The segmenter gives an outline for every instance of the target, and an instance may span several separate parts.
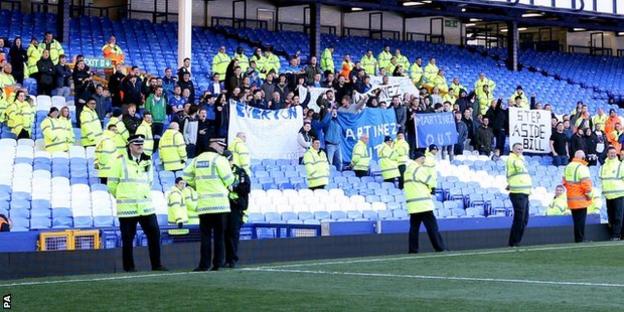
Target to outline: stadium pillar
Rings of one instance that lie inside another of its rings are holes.
[[[310,31],[310,52],[312,56],[320,57],[321,53],[321,46],[320,48],[321,40],[321,6],[319,2],[315,2],[310,5],[310,23],[309,27]]]
[[[57,10],[58,10],[57,18],[56,31],[55,38],[60,42],[67,42],[69,39],[69,25],[71,17],[70,18],[71,11],[70,13],[71,0],[58,0],[57,4],[58,4]]]
[[[508,27],[507,46],[508,53],[507,58],[507,66],[509,70],[514,71],[518,71],[518,58],[519,42],[519,38],[518,21],[512,21],[507,24]]]
[[[179,0],[178,3],[178,67],[183,67],[183,60],[187,57],[191,58],[191,45],[192,23],[192,0]]]

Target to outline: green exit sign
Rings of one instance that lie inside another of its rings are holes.
[[[445,27],[456,28],[458,27],[458,21],[456,20],[447,20],[449,19],[445,20]]]
[[[85,58],[84,60],[86,65],[92,68],[100,69],[104,68],[108,68],[112,67],[112,65],[111,60],[100,58]]]

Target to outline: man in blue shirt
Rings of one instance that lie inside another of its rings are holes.
[[[338,121],[337,116],[337,112],[336,108],[326,109],[324,112],[324,116],[322,120],[325,137],[325,142],[328,160],[331,165],[335,165],[338,171],[342,171],[342,165],[343,161],[341,148],[342,134],[342,130],[341,126]]]

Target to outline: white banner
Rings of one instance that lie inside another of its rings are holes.
[[[406,77],[388,77],[388,85],[398,85],[398,89],[396,90],[397,94],[395,95],[402,95],[406,93],[411,94],[419,94],[419,91],[414,85],[410,78]],[[371,84],[374,86],[381,85],[383,81],[383,76],[372,76],[371,79]]]
[[[318,113],[319,111],[320,113],[320,108],[317,104],[317,99],[325,94],[325,92],[330,89],[328,88],[310,88],[309,90],[310,96],[310,100],[308,103],[308,108],[313,110]],[[308,89],[300,87],[299,89],[299,93],[301,102],[305,100],[308,90]]]
[[[244,132],[247,138],[246,142],[252,159],[296,159],[298,156],[297,152],[298,146],[297,139],[298,133],[303,124],[303,111],[300,106],[288,109],[274,110],[267,110],[230,102],[230,114],[228,139],[231,143],[239,132]]]
[[[509,127],[510,131],[509,140],[510,149],[516,143],[522,144],[525,152],[536,153],[551,153],[549,143],[552,130],[551,127],[551,112],[544,110],[530,110],[511,107],[509,109]]]

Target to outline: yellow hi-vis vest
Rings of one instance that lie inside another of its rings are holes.
[[[602,209],[602,200],[601,195],[599,190],[595,188],[592,188],[591,195],[592,199],[591,203],[587,209],[587,213],[590,214],[599,214],[601,209]]]
[[[179,131],[171,129],[167,129],[160,140],[159,145],[160,158],[164,166],[164,169],[170,171],[179,170],[184,168],[187,156],[186,151],[186,147],[183,136]]]
[[[262,79],[265,79],[267,73],[263,73],[265,67],[266,61],[265,57],[261,55],[258,58],[258,56],[254,54],[251,58],[250,62],[253,61],[256,63],[256,69],[259,73],[259,77]]]
[[[602,192],[608,200],[618,198],[624,196],[624,166],[622,166],[622,162],[616,158],[614,159],[609,159],[607,158],[602,166],[599,174],[602,184]]]
[[[325,152],[321,151],[317,151],[313,148],[309,148],[306,152],[303,157],[303,161],[306,169],[307,177],[308,187],[313,187],[324,186],[329,183],[329,177],[330,173],[328,160]]]
[[[229,56],[227,54],[219,52],[213,57],[212,64],[212,74],[214,74],[218,73],[219,75],[220,81],[224,81],[227,68],[231,60]]]
[[[425,153],[425,160],[422,166],[426,169],[431,177],[431,181],[430,182],[433,187],[437,187],[437,177],[436,160],[436,156],[431,153],[428,149]]]
[[[8,125],[11,129],[12,133],[18,135],[22,130],[26,130],[30,134],[32,133],[32,129],[35,119],[35,111],[28,101],[19,102],[17,99],[12,106],[11,104],[7,109],[6,113],[8,117]]]
[[[108,126],[112,124],[116,126],[117,130],[117,132],[126,142],[129,137],[129,133],[123,122],[120,118],[116,117],[111,117],[108,123],[104,129],[108,129]]]
[[[57,65],[59,62],[59,56],[65,54],[64,50],[59,42],[55,39],[54,38],[50,44],[50,58],[54,65]],[[39,46],[40,53],[42,54],[43,52],[46,48],[46,44],[45,42],[41,42]]]
[[[477,90],[483,90],[483,86],[487,84],[489,87],[489,92],[492,93],[493,93],[496,86],[496,84],[493,80],[486,78],[482,80],[478,78],[476,82],[475,81],[474,88],[475,92],[477,92]],[[457,96],[460,94],[456,94]]]
[[[392,54],[390,52],[386,52],[385,50],[378,54],[377,60],[378,62],[378,66],[380,69],[383,68],[385,69],[390,63],[390,62],[392,58]],[[388,75],[392,75],[392,73],[387,73]]]
[[[322,72],[329,71],[333,73],[335,72],[335,66],[332,53],[327,47],[323,52],[321,56],[320,65]]]
[[[238,63],[238,66],[240,66],[241,70],[242,73],[246,73],[247,70],[249,66],[249,60],[247,56],[243,54],[239,54],[235,53],[232,58],[233,59],[237,59]]]
[[[276,75],[280,73],[281,64],[278,56],[272,53],[267,53],[264,57],[264,70],[265,68],[267,75],[270,71],[274,71]]]
[[[117,216],[120,218],[150,215],[155,213],[151,200],[151,189],[153,177],[153,168],[151,158],[143,154],[139,163],[133,159],[127,150],[118,155],[112,161],[111,175],[108,178],[107,186],[111,194],[116,198],[117,208]]]
[[[98,171],[98,177],[107,177],[111,176],[112,172],[112,162],[117,158],[117,153],[118,151],[121,155],[125,150],[119,151],[119,150],[115,141],[115,137],[119,135],[111,131],[107,130],[103,134],[102,138],[96,146],[95,151],[95,167]]]
[[[369,171],[369,167],[371,158],[368,148],[367,144],[359,140],[356,144],[353,149],[351,161],[353,170],[364,171]]]
[[[506,175],[510,193],[529,194],[531,193],[532,181],[525,164],[524,158],[513,153],[510,153],[507,159],[506,164]]]
[[[401,165],[406,165],[408,160],[409,160],[409,144],[404,140],[397,139],[394,143],[394,160],[398,163],[399,167]]]
[[[186,204],[187,214],[189,219],[188,224],[199,224],[199,220],[197,214],[198,195],[196,191],[191,187],[186,187],[182,192],[184,196],[185,206]]]
[[[250,154],[247,146],[243,140],[237,137],[233,141],[228,148],[233,154],[233,163],[237,166],[245,170],[248,175],[252,174],[251,173],[250,164]]]
[[[401,65],[405,73],[406,72],[409,70],[410,64],[410,63],[408,59],[405,55],[399,54],[397,55],[395,55],[397,61],[397,65]]]
[[[439,71],[439,69],[436,64],[428,63],[424,70],[425,72],[424,77],[427,83],[433,83],[434,79],[436,78]]]
[[[143,144],[144,153],[150,157],[153,153],[154,143],[154,139],[152,133],[151,125],[144,121],[142,121],[142,122],[137,129],[135,134],[144,136],[144,146]]]
[[[187,208],[185,202],[185,198],[182,190],[175,186],[173,186],[167,197],[168,209],[168,223],[174,223],[172,224],[183,223],[188,223],[188,217]]]
[[[100,138],[103,132],[101,123],[97,114],[94,110],[92,110],[86,105],[80,115],[81,127],[81,142],[82,146],[92,146],[96,145]]]
[[[61,124],[62,127],[65,132],[66,137],[68,141],[68,146],[71,147],[75,142],[75,136],[71,119],[60,116],[58,119]]]
[[[400,176],[400,173],[398,169],[398,165],[394,158],[394,152],[393,148],[382,142],[381,146],[378,146],[377,154],[378,154],[380,168],[384,180],[391,179],[395,178]]]
[[[410,77],[415,86],[419,87],[422,85],[423,81],[424,70],[423,69],[419,64],[415,62],[411,67],[410,72],[411,70]]]
[[[197,215],[222,213],[226,213],[230,212],[229,199],[228,197],[229,193],[228,187],[234,182],[234,177],[227,159],[220,155],[211,151],[203,153],[194,159],[190,165],[184,171],[184,178],[187,182],[189,186],[195,188],[198,194],[197,211]]]
[[[42,53],[42,52],[37,46],[30,44],[27,50],[27,66],[28,72],[30,75],[38,73],[38,71],[37,62],[41,59]]]
[[[567,198],[565,194],[565,193],[557,197],[555,197],[549,206],[546,212],[546,215],[551,216],[570,214],[570,211],[568,210],[567,203]]]
[[[9,102],[4,98],[3,93],[0,93],[0,123],[2,123],[6,122],[7,118],[5,114],[5,113],[9,106]]]
[[[365,55],[361,58],[360,62],[363,68],[367,75],[372,76],[376,75],[376,70],[378,66],[378,65],[377,61],[375,57],[371,55],[370,57],[366,55]]]
[[[44,147],[46,151],[51,152],[68,151],[70,146],[70,138],[67,137],[67,132],[63,125],[63,122],[57,118],[46,117],[40,124],[44,139]]]
[[[432,178],[427,169],[413,161],[409,161],[404,176],[404,193],[406,201],[408,213],[412,214],[425,212],[434,210],[434,206],[431,194],[431,190],[436,185],[431,183]]]

